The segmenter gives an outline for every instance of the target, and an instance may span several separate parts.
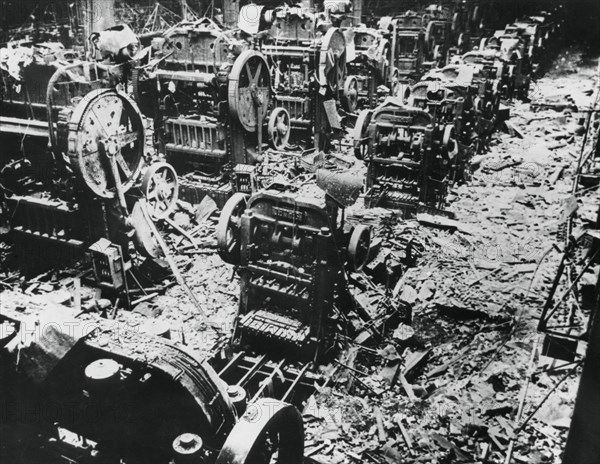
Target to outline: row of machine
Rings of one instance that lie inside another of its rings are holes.
[[[5,462],[207,464],[303,463],[303,425],[298,409],[323,380],[316,369],[337,355],[343,338],[352,338],[354,327],[366,327],[372,341],[400,321],[410,324],[410,308],[384,305],[377,314],[362,307],[353,296],[350,284],[373,256],[371,228],[348,220],[345,210],[360,198],[366,208],[387,207],[408,216],[422,210],[443,209],[449,185],[467,180],[472,155],[485,149],[513,99],[526,99],[531,78],[543,68],[560,35],[561,21],[558,9],[524,17],[495,31],[493,1],[449,1],[430,6],[414,3],[385,18],[366,17],[361,0],[308,2],[276,6],[225,0],[221,16],[183,22],[163,32],[138,38],[126,24],[92,34],[85,53],[54,43],[14,42],[0,49],[0,136],[3,146],[0,173],[3,219],[10,230],[16,256],[25,269],[89,256],[88,282],[114,300],[128,295],[130,285],[148,286],[159,270],[167,273],[161,229],[181,199],[195,206],[209,195],[222,211],[216,229],[218,254],[239,273],[240,293],[230,350],[202,363],[176,343],[137,332],[124,332],[100,319],[98,327],[83,334],[62,329],[83,326],[69,308],[49,305],[22,294],[5,294],[0,322],[1,396],[15,398],[22,408],[1,425],[5,439],[0,449]],[[312,185],[272,181],[267,160],[271,154],[290,158],[290,166],[307,154],[352,156],[360,171],[318,169]],[[40,410],[34,421],[22,414]],[[387,322],[376,330],[375,321]]]

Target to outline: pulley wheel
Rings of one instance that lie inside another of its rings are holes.
[[[124,93],[111,89],[100,89],[88,93],[79,103],[72,114],[68,127],[68,155],[75,173],[80,179],[93,193],[102,198],[109,199],[115,198],[117,191],[109,157],[113,156],[116,164],[122,191],[125,192],[131,188],[138,179],[142,167],[145,139],[144,120],[135,103]]]
[[[282,150],[286,148],[290,137],[290,117],[288,111],[281,107],[277,107],[270,114],[268,122],[268,128],[269,140],[273,148],[277,150]]]
[[[229,76],[228,103],[232,115],[238,119],[245,130],[249,132],[256,132],[259,128],[259,124],[266,119],[271,95],[271,80],[270,71],[266,60],[262,54],[253,50],[246,50],[240,54],[234,63]]]
[[[447,124],[444,130],[443,141],[443,145],[446,149],[448,153],[450,159],[454,158],[458,152],[458,145],[456,141],[455,132],[455,127],[451,124]]]
[[[245,413],[232,430],[218,456],[215,464],[299,464],[303,463],[304,445],[304,433],[301,415],[294,406],[272,399],[263,398],[249,405]]]
[[[241,248],[241,217],[246,208],[248,196],[239,192],[233,195],[227,202],[222,211],[216,228],[216,232],[218,252],[220,256],[225,262],[235,265],[239,264]]]
[[[436,63],[440,63],[442,56],[442,52],[441,47],[440,45],[436,45],[433,50],[433,59]]]
[[[358,104],[358,79],[354,76],[348,76],[345,80],[341,102],[344,109],[346,111],[349,113],[353,113],[356,111]]]
[[[169,216],[175,208],[178,197],[178,177],[176,171],[170,164],[163,162],[158,162],[151,165],[146,171],[143,177],[141,188],[148,206],[148,211],[154,220],[163,219]]]
[[[364,266],[367,263],[371,244],[371,234],[369,226],[359,225],[353,229],[348,246],[348,263],[351,271],[360,271]]]
[[[322,41],[319,56],[318,76],[320,84],[326,85],[333,91],[338,91],[342,88],[346,75],[346,47],[345,38],[342,32],[337,28],[330,28],[327,32]]]
[[[367,156],[369,147],[368,143],[365,139],[368,135],[368,128],[370,124],[373,113],[373,110],[366,109],[360,112],[353,130],[354,148],[356,159],[363,160]]]
[[[381,79],[387,80],[389,71],[390,55],[390,51],[391,47],[389,41],[386,39],[380,39],[377,56],[379,57],[380,61],[378,70],[380,75]]]
[[[459,28],[460,16],[458,12],[455,12],[453,16],[451,26],[451,30],[455,35]]]

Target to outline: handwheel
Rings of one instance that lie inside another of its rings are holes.
[[[269,68],[266,60],[262,54],[253,50],[246,50],[239,55],[234,64],[229,76],[228,105],[233,115],[238,119],[245,130],[249,132],[256,132],[259,128],[260,121],[264,121],[267,115],[271,93],[271,78]]]
[[[277,400],[263,398],[250,404],[244,414],[228,436],[215,464],[302,464],[304,457],[304,429],[301,415],[295,407]]]
[[[286,148],[290,137],[290,117],[288,111],[281,107],[277,107],[270,114],[268,122],[268,129],[269,139],[272,147],[277,150],[282,150]]]
[[[100,89],[88,93],[80,102],[72,113],[68,127],[68,154],[74,171],[87,188],[101,198],[112,199],[117,196],[117,186],[115,180],[119,180],[121,192],[125,192],[131,188],[138,179],[142,165],[145,141],[145,134],[143,117],[132,99],[124,93],[110,89]],[[116,164],[119,178],[114,178],[109,157],[113,157]]]
[[[239,264],[241,248],[241,217],[246,208],[248,196],[239,192],[233,195],[227,202],[222,211],[216,228],[216,232],[218,252],[220,256],[225,262],[236,265]]]
[[[348,263],[351,271],[360,271],[367,262],[369,254],[371,242],[371,235],[370,228],[363,225],[359,225],[354,228],[351,235],[348,247]]]
[[[358,104],[358,79],[354,76],[349,76],[345,79],[343,92],[341,101],[344,108],[347,112],[352,113],[356,111]]]
[[[353,140],[356,159],[363,160],[368,153],[368,143],[365,143],[365,139],[367,135],[368,128],[374,111],[367,109],[360,112],[355,124],[353,131]]]
[[[151,165],[146,171],[143,177],[141,188],[143,194],[146,199],[149,213],[154,220],[163,219],[169,216],[176,206],[178,197],[178,177],[176,171],[170,164],[163,162],[158,162]]]

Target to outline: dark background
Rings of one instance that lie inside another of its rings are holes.
[[[533,13],[560,4],[565,7],[566,31],[565,39],[570,43],[585,43],[600,51],[600,0],[491,0],[493,11],[493,17],[500,27],[526,13]],[[34,9],[38,4],[38,12],[42,11],[49,5],[48,11],[56,11],[58,16],[68,20],[69,4],[81,4],[81,0],[0,0],[1,11],[0,22],[0,29],[2,33],[2,41],[5,41],[8,29],[23,24]],[[364,0],[363,12],[365,16],[371,15],[378,16],[394,14],[412,7],[425,6],[436,2],[433,0]],[[210,4],[210,0],[188,0],[189,5],[196,11],[203,13]],[[179,0],[161,0],[161,3],[174,11],[179,12]],[[256,0],[256,3],[268,5],[281,5],[284,0]],[[129,0],[128,4],[138,4],[153,5],[155,0]],[[222,0],[215,0],[215,6],[220,6]],[[242,4],[249,3],[249,0],[240,0]],[[453,3],[443,0],[436,3]],[[287,1],[292,4],[293,0]]]

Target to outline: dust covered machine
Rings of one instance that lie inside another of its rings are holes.
[[[271,80],[269,67],[264,55],[253,48],[251,43],[239,33],[224,30],[209,18],[203,18],[197,21],[181,23],[153,41],[154,56],[135,70],[136,99],[147,115],[155,118],[159,148],[181,176],[181,198],[196,204],[206,195],[210,195],[221,207],[235,191],[250,192],[253,166],[262,160],[263,145],[269,138],[284,146],[289,136],[289,115],[282,109],[271,111]]]
[[[462,164],[466,165],[474,153],[478,151],[480,136],[483,139],[493,127],[492,123],[489,127],[481,121],[484,117],[481,111],[480,95],[483,91],[483,98],[488,98],[484,91],[473,78],[474,71],[466,65],[449,65],[442,68],[438,68],[427,73],[418,83],[411,87],[408,99],[408,105],[423,109],[432,115],[435,124],[454,124],[459,155]],[[491,117],[494,118],[498,109],[499,96],[494,101],[496,106],[492,108]]]
[[[494,36],[481,40],[481,49],[493,51],[496,55],[497,59],[504,63],[504,68],[502,82],[502,95],[504,99],[509,100],[516,98],[523,100],[527,98],[530,84],[531,65],[530,50],[528,46],[530,38],[524,29],[516,28],[507,28],[507,29],[495,32]]]
[[[354,136],[356,156],[368,165],[365,203],[367,207],[383,207],[405,211],[407,215],[430,208],[441,210],[445,202],[449,183],[454,179],[460,166],[459,146],[454,124],[435,123],[432,115],[423,109],[405,106],[398,98],[390,98],[375,110],[365,110],[358,118]]]
[[[423,72],[423,64],[425,60],[426,46],[422,15],[412,11],[408,11],[396,17],[382,17],[379,22],[379,27],[390,44],[390,81],[397,82],[396,95],[403,95],[405,88],[418,80]]]
[[[387,94],[394,92],[393,83],[389,81],[389,41],[385,39],[378,29],[368,27],[363,24],[353,29],[353,39],[356,56],[354,60],[348,63],[349,74],[344,83],[344,99],[349,99],[345,106],[353,111],[359,108],[373,108],[377,106],[380,86],[387,86]]]
[[[328,148],[334,130],[341,131],[342,127],[338,107],[341,97],[347,103],[355,104],[354,88],[348,88],[348,95],[344,96],[344,85],[347,75],[346,40],[343,32],[338,28],[331,26],[325,15],[318,15],[313,8],[284,6],[273,9],[268,9],[253,4],[243,7],[240,16],[240,28],[250,33],[260,32],[261,40],[260,48],[267,58],[273,79],[275,106],[284,108],[289,115],[289,122],[292,132],[293,140],[298,143],[307,140],[313,141],[312,146],[318,149]],[[243,18],[261,17],[260,21],[246,23]],[[283,149],[286,144],[278,143],[275,148]],[[246,9],[252,9],[251,13],[246,13]]]
[[[5,62],[19,65],[2,70],[2,100],[0,104],[0,135],[4,147],[1,171],[2,196],[9,212],[11,232],[24,260],[29,256],[42,265],[48,255],[59,261],[79,254],[98,239],[103,238],[119,243],[126,247],[127,211],[133,201],[124,195],[138,183],[143,168],[145,130],[143,117],[132,99],[117,87],[127,82],[128,63],[81,61],[60,46],[52,47],[46,46],[42,52],[34,45],[29,47],[10,47],[3,49],[10,58]],[[132,34],[113,51],[115,60],[136,38]],[[98,36],[101,45],[106,40],[104,36]]]
[[[260,352],[268,351],[274,355],[318,362],[322,361],[334,345],[335,328],[351,305],[347,288],[347,272],[361,269],[368,259],[370,244],[370,229],[364,226],[349,227],[345,222],[343,208],[328,194],[318,199],[304,196],[299,192],[280,186],[273,186],[248,197],[239,194],[232,198],[222,212],[217,231],[219,252],[224,261],[238,266],[241,287],[239,308],[235,326],[234,342]]]
[[[74,309],[48,303],[20,293],[8,292],[3,297],[3,311],[0,317],[0,376],[3,391],[12,399],[1,426],[3,442],[0,448],[0,459],[4,462],[20,463],[77,464],[254,464],[276,462],[302,464],[304,443],[302,418],[295,406],[262,392],[252,401],[257,392],[226,384],[207,363],[196,358],[182,346],[114,322],[77,319]]]

